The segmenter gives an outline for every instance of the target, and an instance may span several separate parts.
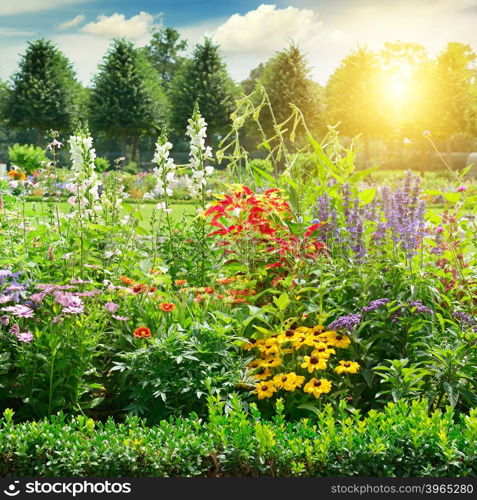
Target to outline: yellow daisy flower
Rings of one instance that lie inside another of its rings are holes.
[[[335,368],[335,372],[339,374],[349,373],[352,374],[359,372],[360,366],[357,362],[351,361],[342,361],[344,360],[340,361],[338,366]]]
[[[262,366],[270,368],[276,367],[281,365],[282,363],[281,359],[277,356],[276,357],[272,357],[262,360],[261,366]]]
[[[325,359],[329,359],[332,354],[336,354],[336,353],[335,349],[331,348],[326,344],[322,342],[318,342],[314,344],[314,349],[312,353],[312,356],[316,356]]]
[[[327,360],[316,356],[304,356],[304,361],[301,365],[302,368],[307,368],[309,374],[316,370],[322,370],[326,369],[327,364]]]
[[[297,350],[307,345],[308,337],[308,336],[302,333],[298,333],[295,339],[292,343],[292,347]]]
[[[248,351],[250,351],[256,347],[257,347],[258,344],[256,339],[250,338],[252,339],[248,339],[248,341],[244,342],[241,347],[245,350]]]
[[[269,356],[277,354],[279,350],[276,339],[267,339],[267,341],[261,345],[259,345],[259,349],[262,355]]]
[[[262,364],[264,360],[262,359],[256,359],[252,361],[246,366],[251,370],[254,370],[262,366]]]
[[[279,344],[280,343],[284,343],[292,341],[296,339],[297,337],[295,330],[289,329],[288,329],[278,337]]]
[[[339,334],[335,332],[326,332],[330,334],[327,335],[327,343],[336,347],[341,348],[348,348],[351,343],[351,340],[349,336],[343,334]]]
[[[272,374],[272,372],[267,368],[263,367],[259,367],[256,372],[256,373],[253,374],[253,377],[258,380],[265,380],[269,378]]]
[[[296,375],[293,371],[290,373],[282,373],[275,376],[273,380],[274,385],[278,388],[293,392],[296,388],[302,385],[304,381],[304,377]]]
[[[320,397],[320,395],[325,393],[329,393],[331,389],[331,381],[324,379],[320,379],[312,378],[303,388],[304,392],[312,394],[316,398]]]
[[[277,389],[270,381],[268,382],[263,381],[263,382],[258,383],[255,388],[255,393],[258,395],[258,399],[271,398],[277,390]]]

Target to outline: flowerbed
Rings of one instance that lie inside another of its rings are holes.
[[[139,205],[124,203],[124,186],[117,172],[102,178],[96,170],[92,138],[83,131],[70,138],[71,169],[69,211],[60,211],[58,203],[48,203],[46,216],[27,216],[23,198],[2,197],[0,213],[0,408],[13,408],[17,419],[47,418],[59,412],[87,415],[74,424],[94,430],[94,421],[113,416],[118,421],[136,415],[159,427],[147,431],[137,419],[126,420],[137,432],[154,436],[148,474],[203,475],[210,467],[207,457],[224,454],[225,442],[215,443],[213,433],[200,435],[195,456],[186,438],[179,440],[191,464],[154,461],[168,425],[179,433],[197,432],[201,417],[223,422],[213,430],[225,439],[221,426],[237,426],[237,438],[219,470],[227,474],[345,474],[348,467],[351,474],[429,474],[436,460],[442,473],[471,474],[469,423],[473,422],[477,396],[477,291],[474,196],[457,175],[448,211],[428,212],[420,178],[409,172],[399,184],[375,186],[363,184],[372,170],[356,171],[352,151],[342,149],[333,133],[322,147],[309,135],[306,147],[314,162],[304,167],[276,136],[266,142],[274,168],[283,172],[275,177],[249,162],[237,142],[244,120],[236,115],[233,132],[216,153],[217,161],[228,159],[230,181],[225,192],[209,197],[213,155],[206,143],[206,124],[196,109],[186,133],[191,143],[189,193],[196,206],[195,214],[172,218],[173,181],[180,170],[170,156],[171,144],[161,136],[156,145],[153,177],[158,200],[149,220],[145,221]],[[396,462],[389,458],[390,427],[377,437],[370,431],[382,409],[409,413],[396,433]],[[133,447],[132,456],[81,463],[74,474],[140,474],[130,468],[113,469],[140,452]],[[241,447],[240,420],[254,435],[245,445],[271,451],[270,463],[251,456],[237,462]],[[417,437],[418,422],[413,412],[426,419],[439,441],[429,456]],[[340,412],[336,422],[352,427],[332,445],[325,438],[334,421],[333,410]],[[51,158],[45,173],[55,182],[55,156],[61,144],[55,138],[49,148]],[[398,464],[399,453],[412,448],[419,460]],[[99,427],[105,434],[124,431],[111,422]],[[210,398],[227,410],[222,416],[210,409]],[[346,439],[352,440],[353,451],[345,459]],[[70,460],[57,474],[72,473]],[[63,417],[42,425],[63,426]],[[7,468],[24,474],[31,469],[14,466]],[[293,439],[301,442],[290,460]],[[353,420],[356,414],[369,412],[364,420]],[[365,451],[359,451],[360,438],[366,441]],[[50,200],[58,199],[54,184]],[[454,432],[451,440],[441,428]]]

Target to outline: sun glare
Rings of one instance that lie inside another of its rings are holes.
[[[408,95],[412,79],[412,67],[407,63],[399,63],[390,65],[387,69],[388,77],[386,87],[387,85],[387,92],[389,99],[402,101]]]

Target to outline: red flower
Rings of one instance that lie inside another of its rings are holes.
[[[170,312],[172,311],[177,307],[173,304],[168,302],[164,302],[159,305],[159,309],[163,311],[164,312]]]
[[[305,237],[309,237],[312,234],[319,228],[323,225],[322,223],[318,223],[309,227],[307,231],[305,233]]]
[[[151,330],[148,328],[144,326],[143,326],[136,328],[133,333],[134,337],[139,338],[150,338],[151,336]]]

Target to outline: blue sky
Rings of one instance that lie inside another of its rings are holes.
[[[177,27],[189,41],[191,47],[205,35],[210,36],[219,44],[232,76],[237,80],[245,78],[251,69],[283,48],[292,40],[298,43],[307,54],[317,80],[323,84],[342,58],[359,44],[379,49],[385,41],[401,40],[425,44],[432,56],[442,49],[447,41],[463,41],[477,47],[477,0],[278,0],[268,3],[251,0],[0,0],[0,79],[6,80],[15,70],[19,55],[25,50],[27,41],[43,36],[54,40],[72,61],[80,79],[87,84],[113,37],[122,35],[139,45],[147,44],[151,28],[161,24]]]

